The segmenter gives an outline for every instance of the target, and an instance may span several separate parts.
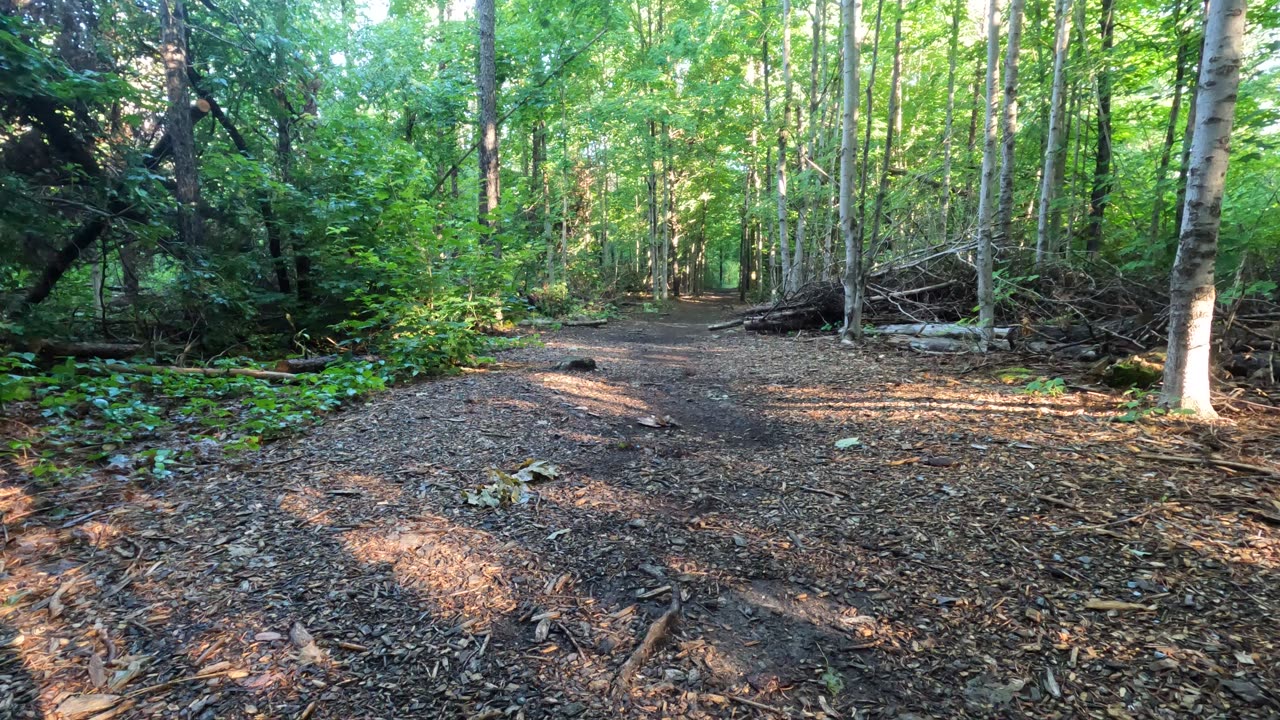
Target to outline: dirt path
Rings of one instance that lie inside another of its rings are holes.
[[[968,717],[1280,717],[1277,683],[1280,543],[1277,483],[1217,469],[1145,459],[1145,453],[1187,455],[1215,449],[1265,463],[1277,437],[1245,423],[1205,432],[1113,423],[1117,399],[1078,392],[1061,398],[1029,397],[995,381],[975,360],[908,356],[878,345],[850,351],[826,339],[761,337],[704,330],[728,311],[727,299],[679,303],[672,312],[549,334],[545,346],[504,353],[497,368],[395,390],[238,465],[206,466],[163,483],[140,486],[109,478],[43,498],[6,484],[9,514],[55,502],[62,514],[34,513],[6,524],[4,637],[0,637],[0,717],[53,717],[60,703],[88,692],[113,694],[117,717],[265,718]],[[484,484],[491,466],[512,472],[530,457],[559,465],[559,478],[532,486],[529,502],[497,509],[468,505],[462,491]],[[616,672],[675,591],[688,595],[673,640],[646,664],[629,692],[613,693]],[[590,355],[600,364],[593,374],[549,369],[567,355]],[[675,423],[655,429],[636,422],[642,416]]]

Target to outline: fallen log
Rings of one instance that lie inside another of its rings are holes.
[[[607,324],[607,319],[583,319],[557,320],[546,318],[527,318],[517,323],[521,326],[534,327],[552,327],[556,326],[569,327],[600,327]]]
[[[370,355],[359,356],[339,355],[333,355],[315,356],[303,358],[286,358],[278,360],[273,369],[277,372],[294,374],[298,373],[319,372],[331,365],[340,361],[349,360],[361,362],[375,362],[380,358]]]
[[[923,337],[907,335],[891,335],[886,338],[886,342],[896,347],[904,347],[917,352],[924,353],[958,354],[980,351],[978,337],[960,338],[936,337]],[[1006,340],[996,339],[991,342],[989,349],[993,351],[1008,351],[1011,347]]]
[[[732,328],[744,324],[745,320],[744,318],[738,318],[736,319],[710,325],[707,328],[708,331],[717,331]]]
[[[782,333],[822,326],[826,321],[822,313],[819,309],[811,307],[802,307],[793,309],[776,311],[771,313],[744,318],[743,328],[749,332]]]
[[[178,374],[203,375],[213,377],[239,376],[265,380],[290,381],[297,380],[298,376],[292,373],[245,368],[211,368],[116,364],[97,367],[90,366],[77,369],[97,374],[130,374],[145,375]]]
[[[123,359],[131,357],[141,351],[143,347],[142,343],[82,342],[66,342],[44,339],[39,339],[30,343],[31,351],[45,356],[60,357],[114,359]]]
[[[917,337],[940,338],[980,338],[982,334],[980,327],[969,325],[929,323],[917,323],[915,324],[896,324],[880,326],[875,328],[878,333],[889,335],[904,335]],[[999,327],[993,329],[992,337],[999,339],[1007,339],[1011,331],[1011,327]]]

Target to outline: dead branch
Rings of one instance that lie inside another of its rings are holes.
[[[636,675],[658,648],[667,642],[678,625],[681,613],[680,593],[678,588],[672,590],[672,599],[670,607],[662,616],[649,627],[644,638],[620,669],[615,682],[614,689],[615,695],[621,695],[630,689]]]

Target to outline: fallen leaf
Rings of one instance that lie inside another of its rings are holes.
[[[277,632],[266,631],[257,633],[254,637],[254,641],[265,642],[269,642],[279,640],[284,636]]]
[[[299,665],[302,666],[319,663],[324,660],[324,651],[314,642],[310,642],[301,648],[299,652],[298,661]]]
[[[569,533],[570,529],[566,528],[564,529],[556,530],[547,536],[546,540],[555,540]]]
[[[862,442],[859,437],[848,437],[840,439],[835,442],[835,447],[838,449],[846,449],[858,446],[861,446]]]
[[[1250,654],[1240,651],[1235,651],[1234,656],[1237,662],[1244,665],[1254,665],[1255,662]]]
[[[70,696],[57,706],[57,713],[68,720],[73,720],[110,709],[118,703],[121,697],[113,694],[86,694]]]
[[[543,618],[538,623],[535,629],[534,637],[534,641],[538,643],[544,642],[549,635],[551,624],[551,620],[548,618]]]

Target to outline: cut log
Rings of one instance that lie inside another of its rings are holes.
[[[141,351],[144,346],[140,343],[82,342],[63,342],[54,340],[40,339],[30,343],[30,351],[43,355],[58,357],[115,359],[123,359],[131,357]]]
[[[207,368],[143,365],[130,365],[118,364],[99,367],[78,368],[93,373],[112,374],[116,373],[144,375],[179,374],[202,375],[216,377],[239,376],[265,380],[288,381],[296,380],[298,376],[292,373],[244,368]]]
[[[917,337],[942,338],[977,338],[981,336],[981,330],[977,326],[954,324],[919,323],[915,324],[899,324],[879,326],[875,328],[878,333],[889,335],[905,335]],[[999,339],[1007,339],[1011,331],[1010,327],[998,327],[993,329],[993,337]]]
[[[732,328],[744,324],[745,320],[744,318],[735,319],[710,325],[707,328],[708,331],[717,331]]]
[[[349,360],[361,362],[374,362],[378,360],[376,356],[368,355],[360,356],[338,355],[326,355],[324,356],[315,356],[304,358],[287,358],[277,361],[274,368],[276,372],[287,373],[296,373],[319,372],[336,362]]]
[[[819,327],[827,322],[820,310],[812,307],[802,307],[793,309],[775,311],[764,315],[758,315],[745,318],[743,326],[746,331],[768,333],[783,333],[799,330]]]

